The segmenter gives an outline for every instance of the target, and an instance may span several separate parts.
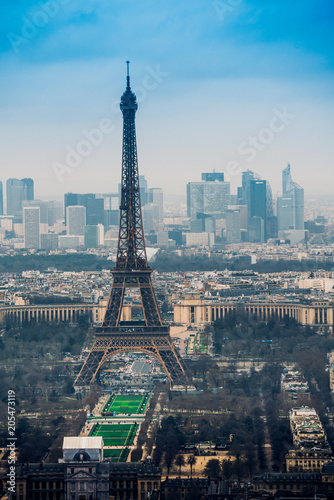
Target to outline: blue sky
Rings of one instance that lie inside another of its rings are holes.
[[[125,60],[131,59],[131,85],[138,96],[137,130],[140,173],[145,174],[150,186],[163,187],[167,195],[185,195],[185,182],[200,180],[200,172],[213,170],[225,170],[234,190],[240,182],[240,171],[250,168],[271,182],[274,194],[279,193],[281,171],[290,161],[294,180],[304,186],[307,195],[333,193],[334,39],[334,4],[332,0],[238,0],[148,1],[80,0],[16,1],[14,5],[6,0],[2,4],[0,53],[1,75],[1,147],[2,181],[9,177],[34,177],[36,196],[60,197],[67,191],[93,192],[116,191],[120,175],[122,123],[118,103],[125,84]],[[109,120],[108,132],[79,159],[75,167],[66,160],[68,151],[76,151],[105,120]],[[277,113],[290,116],[281,127],[269,128]],[[248,142],[256,137],[255,150]],[[253,154],[242,152],[253,148]]]

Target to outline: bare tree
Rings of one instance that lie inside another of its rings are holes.
[[[197,461],[196,457],[194,455],[190,455],[187,460],[187,464],[190,466],[190,475],[192,479],[192,473],[193,465],[194,467]]]
[[[181,469],[185,464],[185,459],[183,455],[180,454],[176,456],[175,461],[175,466],[176,464],[179,468],[179,477],[181,477]]]

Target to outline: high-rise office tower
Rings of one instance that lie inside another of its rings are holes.
[[[67,226],[67,207],[79,205],[80,206],[84,206],[86,210],[86,218],[87,224],[91,225],[104,224],[104,198],[96,198],[96,195],[92,193],[81,194],[79,193],[67,193],[64,195],[65,217],[65,223]]]
[[[230,183],[221,181],[217,178],[215,181],[205,180],[201,182],[191,182],[187,184],[187,215],[194,221],[197,217],[197,213],[201,213],[211,215],[225,215],[229,204],[230,192]],[[207,179],[208,174],[202,174],[202,178]],[[214,173],[209,175],[214,175]]]
[[[68,206],[66,210],[67,228],[67,235],[84,235],[84,228],[86,224],[86,209],[84,206],[77,205],[73,206]]]
[[[7,205],[7,215],[22,216],[22,202],[25,200],[34,200],[34,182],[31,178],[17,179],[11,178],[6,181]]]
[[[22,208],[29,207],[39,207],[40,209],[40,223],[43,224],[47,224],[48,222],[48,207],[47,202],[44,202],[40,200],[23,200],[22,204]]]
[[[294,181],[292,181],[290,164],[282,172],[282,197],[277,198],[277,207],[278,229],[279,231],[286,230],[304,230],[304,189]]]
[[[255,221],[252,222],[252,233],[259,236],[252,236],[254,242],[258,240],[253,238],[260,238],[259,241],[266,240],[269,234],[267,226],[268,226],[267,221],[273,217],[273,210],[272,191],[268,181],[259,179],[257,175],[250,171],[248,171],[243,173],[243,185],[240,191],[240,203],[246,202],[248,209],[249,223],[254,216],[263,220],[264,235],[259,232],[258,228],[263,226],[259,222]]]
[[[101,223],[97,225],[86,225],[84,228],[84,246],[87,248],[97,248],[102,245],[104,244],[104,227]]]
[[[146,205],[147,202],[148,204],[147,190],[148,192],[148,185],[147,181],[143,175],[139,175],[140,196],[142,206]]]
[[[59,201],[53,200],[51,200],[47,202],[48,222],[48,226],[53,226],[56,222],[62,220],[64,216],[64,210],[63,203]]]
[[[241,242],[241,209],[236,208],[234,209],[228,209],[226,213],[226,241],[229,243],[237,243]]]
[[[1,181],[0,182],[0,215],[3,215],[3,185]]]
[[[160,188],[149,188],[147,192],[147,202],[153,204],[157,206],[157,211],[158,217],[156,221],[156,225],[157,227],[161,227],[163,223],[163,190]]]
[[[28,249],[40,249],[40,207],[23,207],[23,220],[24,242],[24,247]]]
[[[158,232],[160,226],[159,221],[159,207],[157,204],[151,203],[147,203],[142,209],[143,226],[144,228],[145,233],[156,232],[154,233]]]
[[[212,182],[216,181],[220,182],[224,182],[224,173],[222,172],[217,172],[213,171],[213,172],[206,173],[202,173],[201,176],[202,181],[207,182]]]
[[[242,172],[242,186],[238,188],[237,195],[238,200],[238,204],[243,204],[247,205],[249,204],[250,196],[250,182],[254,180],[260,180],[260,176],[256,173],[252,171],[248,170],[244,172]]]

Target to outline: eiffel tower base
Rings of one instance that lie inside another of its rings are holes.
[[[187,383],[187,379],[184,367],[170,336],[168,327],[136,328],[127,328],[127,332],[119,332],[120,328],[111,328],[108,329],[117,331],[106,332],[107,328],[102,332],[97,334],[94,344],[76,380],[74,385],[78,387],[88,386],[94,383],[100,369],[106,361],[116,355],[128,352],[140,352],[153,357],[159,362],[164,369],[169,379],[170,386],[177,385],[183,385]],[[149,332],[143,330],[153,330]]]

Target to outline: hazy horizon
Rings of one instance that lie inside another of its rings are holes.
[[[297,0],[292,5],[283,0],[276,0],[265,6],[260,0],[226,0],[183,2],[144,2],[140,4],[89,0],[83,5],[77,0],[52,0],[36,3],[24,0],[17,4],[4,4],[2,20],[1,66],[4,77],[1,81],[2,107],[1,131],[2,139],[2,182],[11,177],[32,177],[35,182],[35,197],[62,199],[64,192],[116,192],[121,170],[122,124],[119,100],[125,88],[126,60],[130,59],[131,85],[139,101],[136,123],[140,174],[145,176],[150,187],[162,187],[167,199],[181,196],[185,199],[187,182],[200,181],[202,171],[225,171],[233,194],[241,183],[241,170],[252,169],[271,183],[274,197],[281,192],[281,171],[290,162],[293,179],[305,188],[305,197],[333,195],[332,181],[334,89],[333,25],[334,7],[331,1]],[[95,143],[70,165],[66,159],[69,151],[76,151],[88,137]],[[102,136],[92,131],[102,127]]]

